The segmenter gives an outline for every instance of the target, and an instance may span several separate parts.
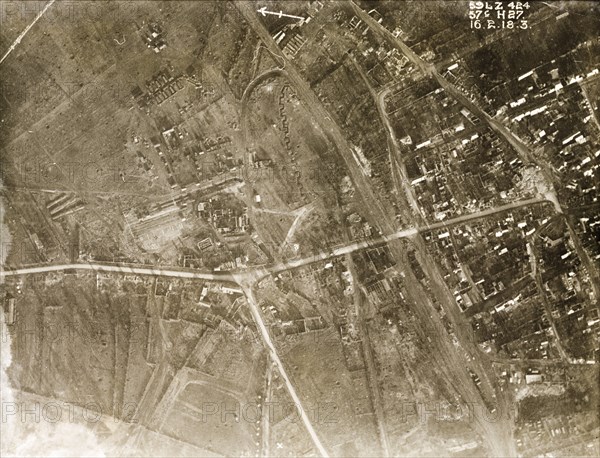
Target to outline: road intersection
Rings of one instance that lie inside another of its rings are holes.
[[[263,318],[257,301],[252,290],[257,283],[268,276],[346,255],[371,247],[401,239],[409,239],[420,233],[452,226],[525,206],[549,203],[542,196],[500,206],[419,227],[405,228],[392,233],[346,244],[302,258],[284,261],[275,264],[233,272],[202,272],[192,269],[168,268],[127,264],[113,264],[96,262],[29,266],[7,270],[0,268],[0,277],[15,277],[34,274],[41,274],[53,272],[90,271],[101,273],[144,275],[195,280],[203,280],[228,284],[230,290],[244,295],[272,361],[277,367],[293,400],[298,408],[300,416],[318,451],[324,458],[328,455],[309,419],[307,414],[278,354]]]
[[[194,269],[188,269],[172,267],[165,268],[143,265],[116,263],[86,262],[63,264],[46,264],[32,265],[15,268],[0,268],[0,277],[10,277],[53,272],[82,270],[111,273],[158,276],[187,279],[194,279],[237,284],[253,284],[269,275],[273,275],[323,261],[353,253],[370,247],[379,245],[403,238],[409,239],[417,234],[448,227],[486,217],[518,208],[552,202],[540,197],[518,201],[445,220],[425,225],[417,228],[413,227],[404,228],[394,232],[333,247],[326,251],[321,251],[306,257],[284,261],[270,265],[236,271],[220,271],[204,272]]]

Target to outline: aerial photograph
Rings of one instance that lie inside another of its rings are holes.
[[[423,0],[0,0],[0,457],[380,457],[451,458],[600,457],[600,1],[588,0],[509,1]]]

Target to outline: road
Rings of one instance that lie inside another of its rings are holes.
[[[535,281],[539,296],[541,297],[546,317],[551,326],[554,336],[554,342],[558,352],[562,361],[569,362],[570,360],[562,344],[562,340],[558,332],[555,321],[552,314],[545,288],[543,286],[542,273],[540,269],[538,269],[538,257],[532,244],[527,246],[530,251],[530,255],[531,273]]]
[[[555,191],[552,186],[552,174],[548,165],[534,154],[524,142],[499,121],[488,114],[439,73],[434,64],[426,63],[408,46],[400,39],[394,35],[371,17],[352,0],[349,0],[357,16],[367,24],[375,34],[401,51],[423,74],[433,77],[438,83],[445,90],[461,104],[475,115],[488,124],[488,126],[511,145],[520,157],[523,163],[536,165],[540,169],[549,188],[545,193],[545,197],[554,204],[557,213],[564,213]],[[591,278],[591,286],[596,299],[600,296],[600,270],[583,249],[581,243],[568,218],[565,220],[572,240],[578,254]]]
[[[284,366],[278,355],[276,348],[271,339],[270,335],[262,317],[259,307],[254,297],[251,284],[244,284],[244,280],[240,278],[239,282],[243,284],[243,288],[252,314],[255,321],[269,352],[270,357],[272,361],[277,367],[279,372],[285,383],[292,400],[299,411],[301,418],[317,449],[321,456],[325,457],[329,456],[312,425],[308,416],[295,389],[288,376]]]
[[[537,164],[529,148],[503,124],[489,115],[456,87],[442,76],[437,70],[434,64],[427,63],[418,56],[410,47],[375,20],[356,4],[353,0],[349,0],[357,16],[367,24],[373,32],[382,39],[401,51],[424,75],[429,76],[435,79],[441,87],[445,90],[462,105],[476,116],[486,122],[488,126],[508,142],[520,156],[522,161],[526,164],[536,164],[543,170],[546,177],[548,180],[547,168],[542,164]]]
[[[450,382],[466,401],[476,404],[482,403],[489,409],[495,402],[497,393],[499,393],[497,406],[501,412],[507,408],[508,397],[501,395],[498,385],[490,381],[486,375],[491,373],[490,363],[481,355],[468,326],[460,312],[444,280],[436,263],[427,252],[426,246],[421,236],[414,237],[414,243],[420,264],[431,282],[430,289],[448,315],[453,325],[458,344],[462,350],[448,348],[445,342],[437,342],[447,361],[441,368],[446,372],[445,378]],[[353,0],[349,1],[356,15],[368,25],[372,31],[384,41],[399,50],[425,75],[433,78],[452,96],[475,115],[486,121],[490,128],[508,141],[520,155],[524,163],[533,163],[532,159],[526,147],[507,129],[485,113],[438,73],[434,65],[426,63],[409,47],[360,8]],[[494,456],[514,456],[516,452],[515,443],[513,439],[513,427],[511,421],[500,421],[494,424],[477,417],[476,422],[491,451]],[[484,382],[477,391],[466,370],[465,366],[479,374]],[[433,335],[444,335],[444,331],[436,324],[438,328]],[[477,212],[483,216],[485,212]],[[445,223],[453,224],[452,220]]]
[[[541,170],[547,185],[550,189],[546,190],[546,198],[554,204],[557,213],[564,213],[552,184],[552,174],[547,164],[535,157],[535,155],[524,142],[499,121],[488,114],[439,73],[434,64],[429,64],[423,61],[411,48],[376,21],[351,0],[353,7],[357,15],[376,33],[382,38],[394,45],[405,54],[410,61],[426,75],[435,78],[439,85],[461,104],[475,115],[487,123],[489,127],[510,144],[520,157],[524,164],[536,165]],[[572,240],[578,254],[591,278],[591,286],[596,300],[600,295],[600,270],[591,260],[583,248],[578,236],[567,218],[566,223]]]
[[[365,204],[364,207],[371,221],[375,221],[382,226],[384,232],[391,233],[395,229],[394,225],[389,223],[389,215],[381,200],[373,192],[368,181],[368,177],[364,175],[361,165],[357,161],[353,154],[353,146],[346,140],[346,135],[323,106],[321,102],[300,73],[285,57],[257,15],[254,6],[249,2],[235,2],[236,7],[269,51],[280,58],[285,64],[285,75],[296,91],[299,97],[306,104],[314,119],[318,120],[319,126],[328,137],[335,145],[348,169],[351,178],[356,187],[360,189],[360,193]],[[382,219],[380,215],[387,215]]]
[[[76,263],[74,264],[46,265],[27,267],[10,270],[0,270],[0,276],[4,277],[72,270],[83,270],[100,272],[143,275],[173,277],[187,279],[197,279],[230,283],[236,283],[233,276],[228,273],[206,273],[189,270],[175,270],[159,268],[145,267],[137,267],[122,265],[115,265],[99,263]]]
[[[310,111],[319,121],[319,125],[328,135],[336,146],[347,168],[358,194],[362,199],[363,203],[364,215],[372,224],[381,228],[383,232],[391,235],[382,237],[382,241],[392,241],[415,235],[416,229],[406,229],[397,232],[394,216],[390,211],[392,206],[386,206],[374,193],[369,179],[364,173],[353,152],[352,146],[346,139],[346,135],[323,106],[308,84],[291,63],[287,61],[286,70],[288,79],[296,90],[299,96],[307,105]],[[284,59],[278,47],[262,23],[257,17],[250,4],[239,2],[235,5],[257,34],[264,44],[272,53],[280,56]],[[328,254],[321,253],[308,259],[285,263],[268,270],[273,273],[308,264],[315,261],[333,256],[339,256],[368,246],[378,241],[363,241],[352,245],[334,249]],[[460,385],[471,384],[461,359],[456,358],[447,378],[461,380]],[[390,243],[390,249],[393,257],[400,261],[405,258],[405,250],[396,243]],[[493,438],[492,445],[495,450],[507,450],[501,445],[503,437],[496,440],[495,434]],[[468,393],[466,399],[473,399],[476,394]],[[456,357],[456,352],[449,348],[449,353]],[[482,430],[487,431],[484,424]],[[419,224],[413,224],[416,228]]]
[[[491,116],[470,99],[459,89],[438,72],[435,65],[427,63],[416,54],[410,47],[375,20],[352,0],[349,0],[357,16],[362,20],[382,39],[401,51],[424,75],[434,78],[442,88],[460,104],[486,123],[496,133],[510,144],[517,153],[524,164],[536,165],[541,170],[547,185],[550,189],[546,193],[547,197],[554,205],[558,213],[564,213],[552,184],[552,175],[548,165],[535,157],[535,155],[523,141],[498,120]]]
[[[264,274],[274,274],[304,266],[317,262],[352,253],[359,250],[404,238],[411,238],[416,235],[425,232],[443,228],[447,228],[459,224],[487,217],[499,213],[527,206],[547,203],[550,202],[541,197],[537,197],[514,202],[461,216],[415,228],[402,229],[390,234],[347,244],[314,254],[303,258],[286,261],[269,266],[264,267]]]
[[[9,48],[4,55],[0,59],[0,64],[5,60],[20,43],[25,36],[29,31],[35,24],[46,12],[52,5],[56,0],[50,0],[38,14],[32,22],[32,23],[28,25]],[[5,12],[2,13],[4,16]]]
[[[303,259],[288,261],[265,268],[246,271],[234,274],[226,273],[207,273],[151,268],[107,265],[100,263],[29,267],[0,273],[5,276],[73,269],[146,275],[159,275],[171,277],[231,282],[241,286],[241,290],[246,296],[251,312],[267,348],[282,377],[293,400],[299,408],[302,420],[319,453],[324,456],[328,456],[304,409],[279,357],[263,320],[252,289],[256,281],[264,276],[303,266],[312,263],[351,253],[378,243],[390,242],[409,237],[413,237],[424,231],[457,224],[521,206],[540,202],[540,199],[531,199],[525,203],[517,202],[501,207],[487,210],[418,228],[416,223],[413,228],[396,230],[393,217],[374,193],[368,178],[354,156],[351,144],[346,140],[346,135],[323,106],[308,84],[294,67],[287,62],[285,75],[308,106],[309,110],[336,146],[348,169],[353,182],[365,203],[364,207],[369,219],[379,225],[387,235],[373,239],[350,243]],[[271,53],[280,57],[285,64],[286,60],[255,12],[251,4],[239,2],[235,4],[245,18]],[[451,366],[446,368],[449,378],[458,373],[466,372],[458,355],[450,350],[449,354],[453,360]],[[396,258],[402,259],[403,253],[396,244],[392,244],[392,252]],[[421,63],[426,74],[431,74],[432,69]],[[388,133],[393,144],[394,137],[388,126]],[[474,393],[465,393],[467,399],[475,397]]]
[[[202,272],[192,269],[171,269],[148,267],[140,267],[132,265],[101,263],[102,262],[28,266],[21,268],[4,270],[0,269],[0,275],[5,277],[70,270],[85,270],[101,272],[171,277],[186,279],[197,279],[229,283],[240,284],[251,280],[255,282],[267,276],[345,255],[370,247],[404,238],[410,238],[418,234],[429,231],[444,228],[487,217],[499,213],[522,207],[541,204],[550,202],[541,197],[537,197],[509,203],[505,205],[491,208],[415,228],[402,229],[386,235],[360,241],[356,241],[302,258],[282,262],[268,266],[235,272]]]
[[[363,80],[369,91],[377,108],[380,120],[386,131],[390,166],[393,180],[397,197],[402,203],[407,203],[415,215],[420,217],[424,221],[425,217],[418,203],[414,190],[407,177],[406,170],[402,157],[402,152],[389,118],[386,108],[385,101],[386,96],[391,92],[391,87],[385,88],[379,92],[375,91],[371,84],[368,76],[360,64],[358,64],[354,58],[350,56],[351,61]],[[409,216],[407,220],[412,219]]]
[[[393,217],[374,193],[368,178],[352,153],[352,145],[346,140],[346,135],[323,106],[306,81],[292,65],[287,65],[285,73],[280,70],[270,75],[262,75],[254,81],[256,85],[263,78],[280,73],[291,81],[301,98],[306,102],[312,114],[333,141],[347,166],[353,182],[363,199],[367,216],[381,226],[386,235],[367,240],[349,243],[309,257],[283,262],[264,268],[232,273],[225,272],[215,273],[146,267],[89,263],[35,266],[0,272],[0,276],[13,276],[70,270],[84,270],[100,272],[157,276],[227,282],[239,285],[238,291],[246,296],[250,310],[272,360],[277,367],[294,403],[298,406],[302,420],[318,451],[323,457],[328,455],[311,423],[280,358],[263,319],[253,292],[255,282],[266,275],[274,274],[343,255],[347,255],[375,244],[391,242],[404,238],[413,238],[423,232],[466,222],[523,206],[546,202],[541,198],[529,199],[427,225],[415,225],[411,228],[396,230]],[[524,162],[533,162],[526,146],[507,129],[480,109],[440,75],[433,66],[424,62],[406,45],[386,31],[402,51],[425,74],[433,77],[452,95],[473,113],[486,121],[490,127],[503,137],[525,158]],[[285,65],[287,61],[256,14],[253,4],[238,2],[236,6],[258,35],[267,49],[273,54],[281,58]],[[449,358],[448,363],[441,364],[441,369],[447,373],[446,378],[464,372],[463,361],[457,352],[447,351],[448,345],[440,342],[439,347]],[[377,97],[378,109],[387,129],[390,151],[400,151],[385,111],[385,92]],[[381,26],[352,2],[360,17],[374,30],[385,35]],[[424,267],[437,284],[438,289],[443,289],[443,279],[436,277],[437,269],[424,262]],[[420,211],[413,193],[407,192],[407,198],[418,216]],[[468,399],[474,398],[472,383],[462,389]],[[10,48],[9,53],[39,18],[43,11]],[[482,430],[492,434],[496,433],[492,424]],[[402,165],[394,162],[396,169],[402,172]],[[397,247],[393,247],[395,258],[400,251]],[[463,378],[457,378],[455,384],[463,384]],[[401,178],[406,187],[406,177],[400,172]],[[423,257],[426,250],[421,245],[420,249]],[[443,329],[438,328],[439,334],[443,336]],[[423,307],[425,320],[427,309]],[[434,324],[439,327],[438,319]],[[51,6],[51,1],[44,10]]]
[[[570,221],[569,217],[565,217],[565,223],[569,232],[570,237],[577,254],[587,271],[590,277],[590,282],[595,301],[600,301],[600,274],[598,266],[590,257],[584,248]]]
[[[309,204],[302,207],[294,212],[295,218],[287,233],[284,242],[280,245],[283,247],[290,246],[292,242],[294,236],[303,219],[308,215],[314,210],[315,206],[314,202]]]
[[[347,255],[370,246],[416,236],[423,232],[451,226],[486,217],[498,213],[525,206],[549,202],[539,197],[507,204],[443,221],[418,227],[403,229],[372,239],[349,243],[339,247],[304,258],[280,263],[270,266],[246,270],[237,273],[221,272],[214,273],[189,270],[182,270],[97,263],[86,263],[32,266],[11,270],[0,270],[0,276],[14,276],[70,270],[84,270],[100,272],[158,276],[188,279],[196,279],[234,283],[241,287],[237,290],[246,296],[251,312],[267,348],[285,383],[292,398],[301,411],[301,418],[321,456],[328,456],[313,427],[287,374],[269,334],[252,291],[252,286],[261,279],[271,274],[275,274],[339,256]],[[380,432],[384,449],[387,449],[387,437],[381,424]],[[457,367],[461,367],[462,361],[453,354],[448,352],[448,358],[453,358]],[[452,379],[452,374],[447,375]]]
[[[390,87],[380,92],[376,97],[377,107],[381,118],[385,126],[388,138],[388,147],[390,150],[390,157],[391,167],[397,172],[399,181],[410,206],[416,216],[420,216],[422,221],[425,221],[425,216],[419,204],[414,190],[407,175],[406,167],[402,158],[402,152],[389,118],[386,108],[385,98],[391,91]]]
[[[270,430],[270,424],[273,420],[270,415],[270,413],[265,413],[263,409],[261,420],[261,455],[263,458],[267,458],[271,457],[270,448],[271,435]],[[266,385],[265,389],[266,393],[264,404],[266,407],[272,404],[272,395],[273,391],[271,386],[273,377],[273,365],[270,359],[267,359],[267,364]]]

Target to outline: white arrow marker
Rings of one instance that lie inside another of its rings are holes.
[[[306,19],[303,17],[297,16],[283,13],[282,11],[277,12],[267,11],[265,6],[264,8],[264,6],[258,10],[256,10],[264,16],[268,15],[266,14],[278,16],[279,18],[283,17],[287,17],[302,20]]]

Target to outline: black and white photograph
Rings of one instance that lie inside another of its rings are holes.
[[[600,458],[600,2],[589,0],[0,0],[0,457],[379,458]]]

